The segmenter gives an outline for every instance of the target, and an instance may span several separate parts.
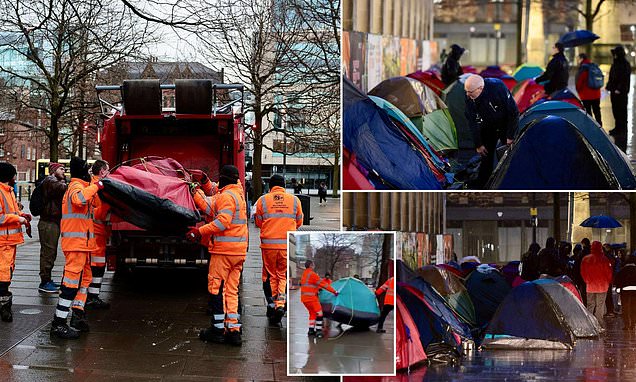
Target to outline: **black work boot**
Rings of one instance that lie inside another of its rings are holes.
[[[317,331],[316,329],[316,335],[315,333],[316,338],[323,338],[323,334],[322,330],[318,329]]]
[[[58,317],[55,317],[51,326],[51,334],[59,338],[64,339],[78,339],[80,336],[80,332],[68,326],[66,320]]]
[[[274,314],[271,320],[271,322],[275,323],[276,325],[280,325],[282,319],[285,313],[285,311],[283,307],[279,307],[275,309]]]
[[[242,344],[242,340],[240,331],[236,330],[238,331],[230,331],[226,333],[225,338],[226,343],[227,343],[234,346],[241,346]]]
[[[307,335],[310,336],[315,335],[316,333],[315,329],[313,328],[309,328]]]
[[[225,343],[224,329],[220,329],[213,327],[208,328],[200,331],[199,336],[200,339],[206,342],[219,343]]]
[[[78,331],[83,332],[89,332],[89,327],[87,318],[86,314],[83,310],[77,309],[71,309],[72,313],[70,324],[71,327]]]
[[[94,294],[90,294],[87,296],[87,300],[85,306],[86,309],[109,309],[110,307],[110,303],[106,302],[99,298],[99,296]]]
[[[4,322],[12,322],[13,318],[11,309],[12,305],[12,295],[7,295],[9,296],[1,296],[0,299],[0,319]]]

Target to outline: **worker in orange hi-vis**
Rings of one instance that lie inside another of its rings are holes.
[[[208,290],[212,297],[213,314],[211,327],[200,332],[199,338],[205,341],[220,343],[227,343],[238,346],[242,344],[240,317],[238,311],[238,290],[240,277],[248,246],[248,235],[246,209],[246,205],[243,188],[238,181],[239,177],[238,169],[231,165],[226,165],[221,169],[219,182],[220,192],[213,200],[212,213],[216,216],[213,221],[198,228],[193,226],[186,235],[187,239],[193,242],[200,242],[202,236],[210,235],[209,248],[210,256],[208,282]]]
[[[307,260],[305,263],[305,270],[301,278],[301,301],[305,306],[309,313],[309,328],[308,335],[314,335],[318,338],[322,338],[323,314],[321,305],[319,300],[318,293],[320,289],[324,289],[338,296],[338,292],[335,290],[323,280],[320,277],[317,273],[313,271],[314,265],[313,261]]]
[[[106,247],[108,239],[111,233],[110,228],[110,205],[102,200],[97,194],[93,200],[93,206],[94,210],[93,219],[96,245],[97,249],[91,253],[91,265],[92,279],[88,289],[88,294],[86,304],[86,309],[108,309],[110,304],[102,300],[99,296],[106,266]],[[107,162],[103,160],[96,160],[91,168],[92,180],[92,184],[96,184],[109,174],[109,166]]]
[[[18,245],[24,243],[23,233],[21,227],[24,224],[27,228],[27,234],[30,226],[31,215],[22,213],[16,200],[13,187],[15,183],[17,172],[15,167],[8,163],[4,162],[0,164],[0,284],[0,319],[5,322],[13,322],[12,309],[12,294],[9,290],[13,273],[15,266],[16,250]]]
[[[383,327],[385,320],[389,313],[393,310],[395,302],[394,287],[394,277],[391,277],[381,286],[376,290],[375,295],[379,296],[384,293],[385,293],[384,303],[379,322],[377,328],[376,333],[385,333],[386,331]]]
[[[61,235],[61,244],[65,257],[65,263],[61,289],[51,329],[51,334],[64,339],[78,339],[80,331],[87,332],[89,328],[84,309],[89,286],[92,280],[91,264],[90,255],[96,248],[93,218],[93,201],[99,190],[104,187],[100,180],[95,184],[90,184],[91,178],[87,162],[77,157],[73,157],[70,162],[71,181],[64,196],[62,206]],[[67,317],[72,308],[70,328],[67,324]]]
[[[254,219],[256,226],[260,228],[260,235],[263,266],[262,273],[263,289],[267,303],[267,315],[270,325],[279,326],[286,309],[287,247],[287,232],[297,230],[303,223],[303,213],[300,201],[296,196],[285,192],[285,180],[283,176],[276,174],[269,177],[270,192],[260,197],[256,203],[256,208]]]

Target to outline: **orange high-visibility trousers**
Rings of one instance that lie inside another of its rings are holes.
[[[62,284],[68,288],[78,289],[72,304],[71,308],[83,310],[86,300],[89,286],[92,279],[92,272],[90,266],[90,252],[76,251],[66,251],[64,253],[66,261],[64,269]]]
[[[236,331],[240,330],[238,307],[238,291],[241,273],[246,256],[211,254],[210,258],[208,280],[208,292],[214,296],[222,294],[223,302],[223,312],[225,316],[225,328],[230,331]],[[221,313],[215,310],[214,315],[216,316]]]
[[[322,308],[320,303],[318,299],[312,300],[306,301],[302,301],[309,313],[309,327],[310,329],[315,327],[316,330],[322,330],[322,319],[323,315]]]
[[[285,308],[286,296],[287,268],[287,249],[262,249],[263,272],[262,277],[262,281],[265,282],[269,276],[269,278],[272,294],[276,308],[281,307]]]
[[[100,234],[96,233],[95,236],[96,245],[96,249],[91,252],[90,259],[90,265],[99,267],[106,265],[106,255],[107,235]]]
[[[0,282],[11,282],[12,274],[14,270],[15,266],[16,251],[17,245],[0,245]]]

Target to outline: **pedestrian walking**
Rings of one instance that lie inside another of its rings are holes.
[[[493,170],[497,144],[500,139],[503,144],[512,145],[518,126],[519,112],[513,96],[505,85],[500,79],[490,78],[485,79],[478,75],[472,74],[466,80],[464,86],[466,93],[466,105],[465,114],[471,130],[477,153],[482,157],[477,181],[473,188],[484,188]]]
[[[319,198],[319,205],[321,205],[322,206],[327,204],[327,188],[325,182],[321,182],[319,186],[318,192]],[[324,205],[323,203],[324,200]]]
[[[394,281],[394,277],[390,277],[383,285],[376,289],[375,294],[378,296],[385,294],[383,305],[379,321],[377,326],[376,333],[385,333],[386,331],[383,327],[385,321],[388,315],[393,309],[395,304],[394,289],[395,288]]]
[[[44,293],[57,293],[60,287],[59,284],[52,281],[51,273],[57,256],[58,245],[60,236],[60,227],[62,216],[62,203],[63,197],[67,189],[67,184],[65,176],[65,168],[62,164],[54,162],[50,162],[48,167],[49,169],[49,175],[44,178],[40,186],[42,191],[42,208],[38,225],[38,229],[40,245],[40,277],[41,281],[38,290]]]
[[[557,91],[567,88],[569,73],[569,66],[564,54],[564,46],[560,43],[556,42],[552,48],[552,57],[548,64],[544,73],[534,80],[538,83],[547,82],[544,86],[546,94],[550,95]]]
[[[260,235],[263,266],[262,271],[263,290],[267,301],[267,315],[270,325],[276,326],[280,325],[281,320],[285,313],[286,303],[287,259],[287,233],[296,231],[303,224],[303,213],[300,201],[296,196],[286,193],[285,188],[285,179],[282,175],[274,174],[269,179],[270,192],[260,197],[256,203],[256,208],[254,219],[256,226],[260,228]]]
[[[208,281],[208,290],[211,295],[212,311],[213,315],[210,327],[200,332],[199,336],[201,340],[218,343],[226,343],[238,346],[242,345],[240,316],[238,312],[238,288],[248,245],[247,212],[243,189],[239,182],[239,171],[235,166],[225,165],[220,172],[219,184],[220,190],[218,195],[212,199],[213,203],[212,210],[215,215],[215,220],[198,228],[192,227],[186,235],[187,239],[193,242],[199,243],[202,237],[210,237],[208,249],[210,253]]]
[[[63,197],[61,227],[61,244],[65,257],[65,263],[60,295],[58,301],[51,328],[51,334],[63,339],[79,339],[79,332],[89,332],[88,320],[84,310],[89,286],[92,281],[90,253],[96,250],[93,218],[93,200],[99,190],[103,188],[103,183],[90,184],[91,180],[88,163],[80,158],[74,156],[70,162],[71,181],[67,190]],[[67,324],[67,317],[72,309],[70,328]]]
[[[322,338],[323,316],[322,308],[318,296],[319,289],[324,289],[330,292],[336,296],[338,296],[338,292],[335,290],[323,280],[320,277],[314,270],[314,262],[308,259],[305,263],[305,270],[301,278],[301,301],[305,306],[309,314],[309,325],[308,336],[314,335],[318,338]]]
[[[447,86],[451,84],[457,80],[463,73],[462,67],[459,61],[461,57],[466,50],[460,46],[456,44],[452,44],[450,48],[451,49],[443,64],[441,71],[442,80]]]
[[[541,248],[538,243],[532,243],[529,247],[528,251],[522,255],[521,264],[522,262],[522,267],[521,278],[527,281],[532,281],[539,278],[539,259],[538,254]]]
[[[31,215],[21,212],[13,189],[16,179],[17,171],[14,166],[3,161],[0,165],[0,234],[0,276],[0,319],[4,322],[13,322],[12,307],[12,294],[9,290],[15,265],[17,245],[24,243],[22,229],[22,225],[28,226],[31,219]]]
[[[99,296],[106,267],[106,246],[111,233],[110,228],[110,205],[105,202],[96,194],[93,201],[94,214],[93,219],[95,236],[96,250],[90,253],[90,261],[92,280],[88,288],[88,294],[86,304],[86,308],[95,309],[108,309],[110,304],[102,300]],[[109,172],[109,164],[103,160],[96,160],[91,168],[92,178],[92,184],[98,184]]]
[[[626,330],[633,330],[636,326],[636,257],[632,256],[626,256],[626,263],[616,275],[615,282],[616,287],[620,290],[620,296],[622,305],[623,329]]]
[[[581,275],[586,284],[587,296],[587,308],[597,319],[600,325],[604,328],[605,300],[607,291],[612,280],[612,270],[610,262],[603,252],[601,243],[595,240],[591,246],[591,253],[583,258],[581,265]]]
[[[630,85],[631,67],[625,56],[625,51],[622,45],[618,45],[611,51],[613,58],[613,62],[610,68],[609,76],[606,88],[610,93],[610,96],[615,124],[614,129],[609,132],[615,139],[616,144],[621,150],[626,151],[627,144],[628,106],[628,96],[630,89]]]
[[[575,79],[577,93],[582,102],[587,114],[594,117],[600,126],[602,126],[600,103],[601,95],[601,89],[603,86],[603,74],[599,67],[589,59],[585,53],[578,54],[579,66]]]

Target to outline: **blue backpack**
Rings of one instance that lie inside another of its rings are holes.
[[[600,68],[597,64],[591,63],[587,64],[588,72],[588,79],[587,84],[589,88],[596,89],[601,89],[604,84],[604,75]]]

